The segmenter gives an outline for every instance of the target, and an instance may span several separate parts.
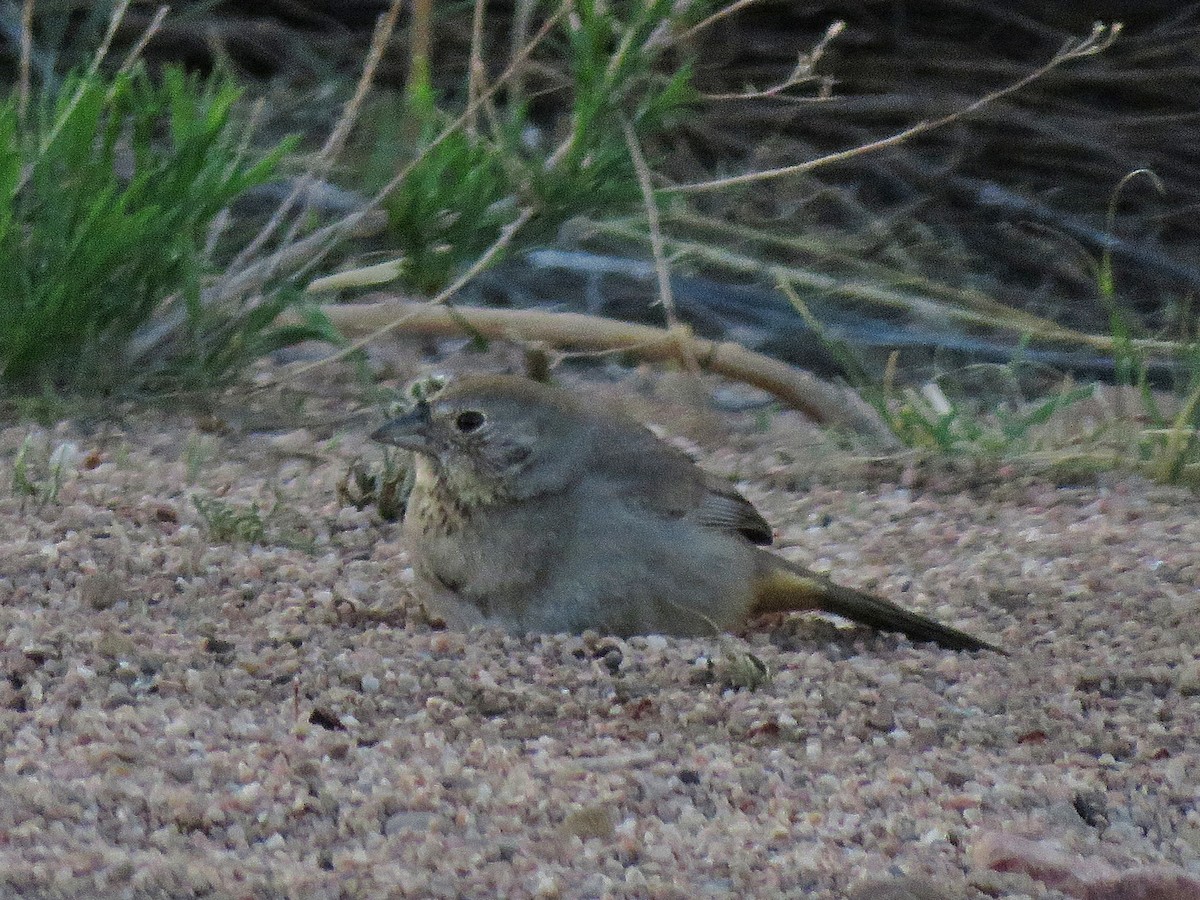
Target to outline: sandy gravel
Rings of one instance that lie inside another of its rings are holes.
[[[812,462],[812,433],[783,415],[763,434],[751,430],[754,416],[709,428],[704,464],[733,476],[778,529],[783,552],[1010,647],[1014,656],[956,654],[803,616],[768,622],[723,640],[452,634],[430,626],[408,597],[409,570],[398,527],[339,502],[335,486],[355,457],[377,458],[355,428],[327,439],[303,431],[210,435],[189,420],[144,414],[117,428],[0,429],[0,897],[855,897],[861,900],[1002,897],[1200,897],[1200,504],[1193,495],[1120,478],[1064,487],[1009,469],[981,479],[890,470],[847,476]],[[42,506],[9,490],[14,453],[28,434],[67,464],[58,500]],[[213,541],[191,497],[271,510],[263,540],[252,544]]]

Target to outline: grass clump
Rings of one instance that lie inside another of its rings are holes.
[[[275,503],[266,512],[256,503],[237,503],[216,497],[192,494],[192,502],[199,515],[207,538],[214,543],[247,544],[282,547],[312,554],[318,547],[317,524],[291,506],[286,498],[276,492]]]
[[[194,495],[192,501],[203,522],[207,533],[210,539],[217,542],[254,544],[263,542],[266,537],[266,526],[264,517],[257,504],[239,505],[218,499]]]
[[[190,486],[196,483],[204,466],[216,457],[216,448],[211,440],[193,431],[188,437],[185,444],[182,458],[185,474],[185,483]]]
[[[1097,296],[1107,316],[1113,347],[1115,382],[1138,398],[1140,424],[1131,422],[1124,428],[1127,452],[1140,469],[1159,482],[1200,487],[1200,337],[1189,301],[1180,317],[1180,333],[1175,336],[1173,376],[1170,395],[1175,411],[1168,412],[1152,387],[1150,375],[1151,359],[1138,342],[1133,318],[1123,310],[1119,301],[1111,246],[1106,246],[1094,266]],[[1107,220],[1108,234],[1114,231],[1117,204],[1121,191],[1136,178],[1143,177],[1162,194],[1164,189],[1157,176],[1148,170],[1139,169],[1125,175],[1110,197]]]
[[[73,445],[63,444],[52,450],[46,445],[35,440],[32,435],[27,435],[18,449],[13,461],[10,479],[10,490],[13,496],[21,498],[22,504],[31,500],[39,509],[56,502],[64,482],[68,459],[73,451]]]
[[[895,401],[881,407],[885,420],[905,445],[950,454],[987,455],[1003,458],[1012,457],[1031,449],[1039,426],[1048,424],[1055,415],[1094,395],[1094,388],[1089,386],[1069,386],[1047,398],[997,406],[989,416],[980,415],[971,405],[951,401],[936,381],[930,381],[919,390],[907,386]]]
[[[109,393],[150,386],[176,387],[189,376],[220,378],[270,341],[271,314],[236,322],[237,345],[231,350],[228,318],[211,315],[200,301],[202,283],[215,270],[207,249],[218,214],[248,189],[271,179],[293,143],[288,139],[263,152],[249,152],[233,111],[241,91],[225,76],[204,80],[167,67],[155,81],[140,67],[110,77],[97,74],[73,75],[46,92],[21,117],[15,97],[0,105],[0,382],[19,392]],[[169,305],[186,310],[186,338],[154,362],[126,360],[127,342]]]
[[[399,454],[385,448],[380,465],[368,465],[360,460],[353,462],[337,485],[337,495],[340,502],[360,510],[373,506],[383,521],[394,522],[400,520],[403,516],[408,495],[411,491],[413,474],[412,469],[398,461]]]
[[[555,90],[566,95],[568,133],[556,147],[547,146],[525,100],[515,96],[502,111],[484,102],[474,116],[460,124],[437,95],[425,71],[418,67],[404,97],[387,107],[389,114],[374,116],[381,129],[370,138],[375,150],[367,168],[376,170],[375,182],[383,183],[397,167],[409,166],[407,174],[383,200],[392,244],[404,255],[402,281],[417,293],[434,294],[518,221],[524,224],[521,241],[525,246],[551,238],[562,223],[573,216],[603,214],[632,207],[642,198],[623,132],[623,122],[628,122],[637,136],[648,139],[672,125],[694,99],[689,66],[663,66],[668,42],[655,42],[654,35],[701,14],[700,4],[691,4],[681,16],[669,0],[608,4],[579,0],[560,26],[562,82]],[[395,147],[412,148],[407,156],[397,157]]]

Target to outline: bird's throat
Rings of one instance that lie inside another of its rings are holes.
[[[454,528],[473,512],[502,502],[508,497],[507,492],[494,480],[481,477],[473,471],[464,467],[447,466],[422,455],[417,455],[412,496],[409,502],[416,507],[412,511],[419,515],[426,514],[445,522],[446,527]]]

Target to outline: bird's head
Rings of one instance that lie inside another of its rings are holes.
[[[459,494],[486,497],[524,498],[561,489],[579,469],[589,446],[591,431],[587,416],[577,400],[565,391],[515,376],[474,376],[461,378],[430,399],[419,402],[409,413],[386,423],[372,434],[372,439],[418,453],[432,462],[436,477]]]

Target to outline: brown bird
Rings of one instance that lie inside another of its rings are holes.
[[[815,609],[956,650],[999,650],[992,645],[875,596],[838,585],[763,548],[772,542],[772,529],[748,500],[639,424],[581,396],[514,376],[465,377],[372,434],[374,439],[415,452],[415,477],[403,524],[423,601],[431,613],[457,629],[488,622],[515,632],[580,632],[589,628],[622,636],[645,633],[705,635],[739,626],[760,613]]]

